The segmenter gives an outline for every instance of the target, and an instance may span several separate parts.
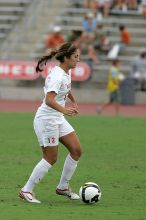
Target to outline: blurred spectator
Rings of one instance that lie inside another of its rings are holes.
[[[100,23],[98,24],[97,24],[95,32],[95,38],[96,46],[100,51],[105,52],[107,53],[109,50],[110,46],[110,42],[107,34],[104,29],[102,24]]]
[[[142,3],[142,13],[144,18],[146,19],[146,0],[143,0]]]
[[[96,0],[84,0],[83,5],[84,8],[87,8],[93,10],[93,12],[96,12],[97,8],[97,4]]]
[[[101,106],[98,106],[97,109],[97,113],[100,114],[108,107],[114,104],[115,112],[116,115],[119,115],[120,103],[120,95],[119,91],[120,85],[120,77],[121,73],[120,68],[120,61],[117,59],[116,59],[112,61],[112,64],[109,71],[108,78],[107,89],[109,93],[109,101]]]
[[[95,15],[94,14],[90,12],[91,13],[86,14],[84,18],[84,20],[82,24],[83,30],[88,33],[94,33],[96,26],[97,22],[95,18]]]
[[[119,26],[120,36],[120,47],[121,51],[123,48],[124,50],[126,46],[130,45],[131,41],[131,36],[126,26],[122,25]]]
[[[84,30],[82,37],[83,37],[83,41],[89,43],[93,42],[95,38],[95,31],[97,23],[97,19],[96,21],[94,14],[90,12],[91,13],[86,14],[84,18],[84,20],[82,24],[83,32]]]
[[[125,27],[127,26],[121,25],[119,26],[120,36],[120,41],[114,45],[110,51],[109,50],[108,58],[111,59],[115,59],[118,55],[120,53],[124,51],[127,47],[128,46],[130,45],[131,41],[131,36],[127,28]]]
[[[98,55],[98,51],[96,47],[94,45],[90,44],[89,46],[88,44],[88,49],[87,53],[88,57],[88,63],[91,67],[92,69],[92,64],[94,64],[98,65],[99,63]]]
[[[146,90],[146,48],[143,48],[138,55],[133,58],[132,63],[132,67],[130,68],[132,68],[131,72],[132,76],[135,80],[136,84],[136,89],[144,91]]]
[[[136,0],[115,0],[114,3],[114,4],[117,9],[121,9],[124,13],[125,12],[129,9],[132,10],[136,10],[138,7],[138,1]]]
[[[112,0],[96,0],[97,5],[97,9],[99,13],[100,11],[104,17],[107,17],[109,14],[109,10],[111,6],[112,2]]]
[[[56,48],[58,47],[65,42],[65,38],[64,37],[61,33],[61,27],[59,26],[54,26],[53,30],[53,34],[52,32],[47,38],[46,43],[46,48]]]
[[[127,11],[127,0],[114,0],[114,7],[117,9],[124,11],[124,12]]]
[[[136,0],[128,0],[130,1],[127,0],[128,8],[128,9],[133,10],[137,10],[138,8],[138,1]]]
[[[102,14],[102,16],[107,17],[109,15],[109,11],[112,1],[113,0],[84,0],[84,4],[83,4],[85,8],[89,8],[93,10],[93,12],[96,12],[97,14],[97,12]]]
[[[82,39],[83,33],[83,31],[79,30],[72,30],[72,31],[68,33],[66,37],[66,41],[77,46],[79,48],[81,48]]]

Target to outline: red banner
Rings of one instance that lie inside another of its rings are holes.
[[[78,63],[77,67],[73,69],[72,70],[71,75],[72,73],[72,80],[75,81],[83,81],[87,80],[90,76],[91,72],[90,71],[90,67],[85,63],[82,62]]]
[[[72,81],[84,81],[88,79],[90,75],[90,67],[85,63],[82,62],[78,63],[77,67],[73,69],[71,69],[71,71]],[[51,69],[55,66],[56,66],[57,62],[49,62],[46,67],[45,67],[43,72],[41,73],[44,79],[45,77],[46,79],[46,77],[49,73]]]
[[[14,79],[31,80],[35,79],[40,75],[38,74],[37,74],[35,70],[36,64],[35,62],[31,62],[25,61],[26,62],[20,61],[0,61],[0,78],[9,78]]]
[[[35,69],[36,65],[36,62],[22,61],[0,61],[0,78],[23,79],[21,80],[32,80],[37,78],[41,75],[44,78],[48,75],[50,71],[57,63],[58,62],[49,62],[46,67],[45,67],[43,72],[39,73],[36,73]],[[88,79],[90,75],[90,68],[86,63],[80,62],[77,66],[76,68],[71,70],[72,78],[73,81],[84,81]]]

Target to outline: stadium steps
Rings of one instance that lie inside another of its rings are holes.
[[[10,34],[9,38],[5,43],[3,46],[4,53],[2,53],[3,59],[27,59],[32,57],[31,54],[35,49],[36,45],[40,38],[42,41],[42,35],[43,37],[44,33],[48,32],[48,25],[50,29],[50,24],[51,24],[56,14],[59,13],[60,8],[64,6],[63,2],[65,1],[63,0],[57,2],[57,0],[52,1],[50,0],[44,0],[42,1],[36,0],[31,2],[31,4],[26,13],[23,17],[22,19],[17,26],[17,28]],[[10,49],[6,47],[6,43],[7,45],[10,41],[12,45]],[[19,47],[17,47],[18,43],[19,41]]]
[[[104,29],[109,36],[112,45],[119,41],[119,31],[118,26],[121,24],[127,25],[128,29],[132,36],[132,41],[131,45],[126,48],[125,52],[119,55],[119,59],[120,59],[122,63],[121,69],[127,76],[131,70],[131,63],[133,56],[137,55],[141,48],[142,49],[146,42],[146,23],[139,11],[128,11],[125,13],[121,13],[121,11],[111,10],[109,18],[105,18],[99,22],[103,23]],[[62,32],[65,34],[73,30],[82,30],[82,23],[84,19],[85,14],[91,10],[87,9],[74,7],[70,7],[77,3],[77,4],[82,1],[71,1],[67,3],[69,7],[61,9],[61,15],[55,16],[55,24],[62,26]],[[108,69],[111,64],[108,59],[106,55],[99,54],[100,65],[95,65],[92,69],[92,75],[91,79],[92,83],[95,82],[101,81],[103,84],[106,83]],[[40,41],[37,45],[36,51],[32,55],[33,58],[41,56],[43,51],[43,45]],[[86,54],[81,57],[85,62],[88,62],[88,58]],[[44,37],[45,39],[45,34]]]
[[[6,15],[4,14],[9,15],[14,15],[12,14],[16,15],[24,13],[25,9],[22,7],[4,7],[0,6],[0,14],[2,15]]]
[[[108,78],[109,66],[108,64],[106,67],[105,63],[104,65],[94,66],[93,65],[93,69],[90,79],[90,83],[92,83],[92,84],[97,86],[99,88],[106,88]],[[121,66],[122,72],[124,75],[126,77],[130,76],[130,67],[126,66],[128,67],[123,66],[122,67]]]
[[[134,19],[142,17],[141,16],[141,11],[135,10],[128,10],[125,12],[120,11],[122,10],[115,9],[111,9],[109,14],[113,17],[120,17],[118,18],[125,17],[130,17]],[[84,16],[86,13],[91,12],[91,10],[87,8],[73,7],[66,7],[68,8],[64,8],[62,11],[62,15],[66,14],[67,15],[73,15],[75,16],[80,15]]]
[[[24,59],[32,58],[32,54],[35,49],[37,44],[40,42],[43,44],[45,39],[42,39],[42,36],[44,36],[44,33],[50,32],[53,26],[52,21],[54,20],[54,16],[59,13],[60,9],[64,7],[64,0],[62,0],[58,3],[56,0],[52,2],[51,0],[45,0],[41,2],[39,1],[38,0],[39,4],[36,4],[36,1],[32,1],[34,2],[29,8],[29,9],[26,14],[23,18],[21,22],[17,25],[17,28],[13,31],[9,37],[8,41],[6,41],[4,46],[2,47],[7,50],[3,53],[2,52],[3,59],[7,59],[5,58],[12,59],[20,59],[20,57],[24,57]],[[6,47],[6,43],[7,44],[11,41],[12,46],[10,49]],[[18,41],[19,43],[19,47],[17,47]],[[34,7],[35,9],[35,14],[34,11]]]
[[[132,39],[131,46],[141,48],[139,47],[143,47],[143,45],[146,45],[146,38],[137,38],[139,37]],[[119,42],[119,38],[117,37],[110,37],[110,41],[112,45],[116,42]]]
[[[1,33],[0,34],[0,39],[3,39],[6,35],[7,34]]]
[[[129,26],[130,25],[132,27],[146,27],[146,23],[144,19],[143,20],[139,18],[132,19],[130,18],[125,17],[123,18],[119,18],[121,19],[117,21],[114,17],[107,17],[109,18],[105,18],[99,22],[103,24],[103,25],[110,26],[119,26],[121,24],[125,24]],[[56,22],[58,21],[62,21],[62,23],[67,24],[71,24],[73,23],[77,25],[81,25],[84,19],[84,17],[82,16],[74,16],[76,17],[65,15],[59,15],[61,16],[56,16]]]
[[[104,27],[105,32],[108,34],[112,45],[119,41],[119,30],[118,28],[120,24],[126,25],[132,37],[132,41],[131,45],[127,47],[124,53],[120,54],[118,58],[122,61],[121,69],[125,74],[126,75],[130,74],[131,69],[131,63],[133,56],[137,55],[144,45],[146,45],[146,23],[143,17],[142,16],[140,11],[128,11],[124,13],[120,13],[122,12],[118,10],[111,10],[110,12],[110,16],[107,18],[103,18],[103,20],[99,22],[102,23]],[[59,24],[61,23],[63,31],[65,32],[69,32],[72,30],[82,30],[82,23],[84,19],[84,15],[88,12],[88,9],[74,8],[69,7],[69,8],[64,9],[62,15],[56,17],[56,23]],[[106,55],[103,55],[105,56],[99,54],[100,65],[95,65],[92,69],[92,74],[91,81],[96,82],[100,81],[104,83],[106,82],[107,78],[107,74],[109,67],[111,64],[108,60]],[[86,54],[83,59],[87,62],[88,62],[88,58]],[[73,2],[69,5],[71,6]]]
[[[27,6],[30,4],[31,0],[0,0],[0,34],[1,36],[0,47],[4,41],[7,37],[10,31],[12,31],[14,27],[18,22],[24,14]],[[3,39],[2,37],[3,35]]]
[[[44,51],[44,42],[47,34],[51,32],[52,25],[56,24],[61,26],[64,34],[74,29],[78,30],[82,30],[81,26],[84,14],[91,10],[81,8],[69,7],[65,8],[64,5],[66,0],[59,1],[54,1],[49,8],[48,0],[46,0],[45,6],[42,11],[39,11],[40,13],[38,17],[35,17],[35,13],[33,15],[30,20],[28,19],[30,15],[34,9],[34,7],[27,11],[26,15],[14,31],[7,42],[8,43],[12,41],[13,47],[8,51],[2,54],[3,58],[14,59],[30,59],[34,60],[43,55]],[[131,62],[133,56],[136,55],[145,42],[146,29],[145,28],[146,24],[144,20],[139,12],[135,12],[129,11],[125,14],[120,14],[112,9],[111,14],[108,18],[103,18],[102,22],[107,32],[112,43],[117,42],[119,34],[118,27],[119,24],[125,24],[132,35],[132,44],[128,47],[124,53],[119,56],[122,62],[122,71],[128,74],[130,70],[130,66]],[[107,55],[98,55],[101,62],[98,66],[94,65],[92,76],[93,74],[92,82],[97,82],[97,74],[101,75],[101,81],[106,82],[105,80],[110,63],[107,59]],[[72,6],[76,2],[78,3],[82,1],[67,1],[68,6]],[[88,59],[84,57],[83,60],[87,61]],[[11,0],[16,2],[19,0]],[[35,11],[38,12],[36,6]],[[31,28],[31,32],[27,31]],[[16,46],[19,42],[19,47]],[[31,19],[34,21],[32,23]],[[133,22],[135,25],[134,27]]]
[[[126,63],[126,66],[130,64],[129,63],[133,62],[132,61],[132,57],[130,56],[125,56],[121,54],[118,56],[118,57],[122,64],[123,62],[125,66]],[[104,65],[109,65],[109,62],[111,62],[110,59],[108,59],[107,55],[100,55],[99,58],[99,64],[102,63],[104,63]],[[88,63],[89,61],[88,55],[81,55],[81,60],[83,60]]]
[[[6,24],[5,23],[7,24],[18,21],[18,16],[14,15],[0,15],[0,24],[4,24],[2,23]]]
[[[14,6],[19,5],[24,5],[30,3],[30,0],[0,0],[0,7],[2,5],[6,5],[10,6],[11,5],[16,5]]]

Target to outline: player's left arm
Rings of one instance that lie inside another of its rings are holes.
[[[71,91],[71,89],[68,94],[68,97],[71,101],[73,105],[73,107],[75,107],[78,112],[78,106],[74,97]]]

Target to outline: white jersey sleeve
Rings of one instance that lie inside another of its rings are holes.
[[[44,93],[47,94],[45,93],[53,91],[58,94],[58,92],[61,86],[63,75],[61,71],[55,71],[55,68],[47,77],[45,82]]]

